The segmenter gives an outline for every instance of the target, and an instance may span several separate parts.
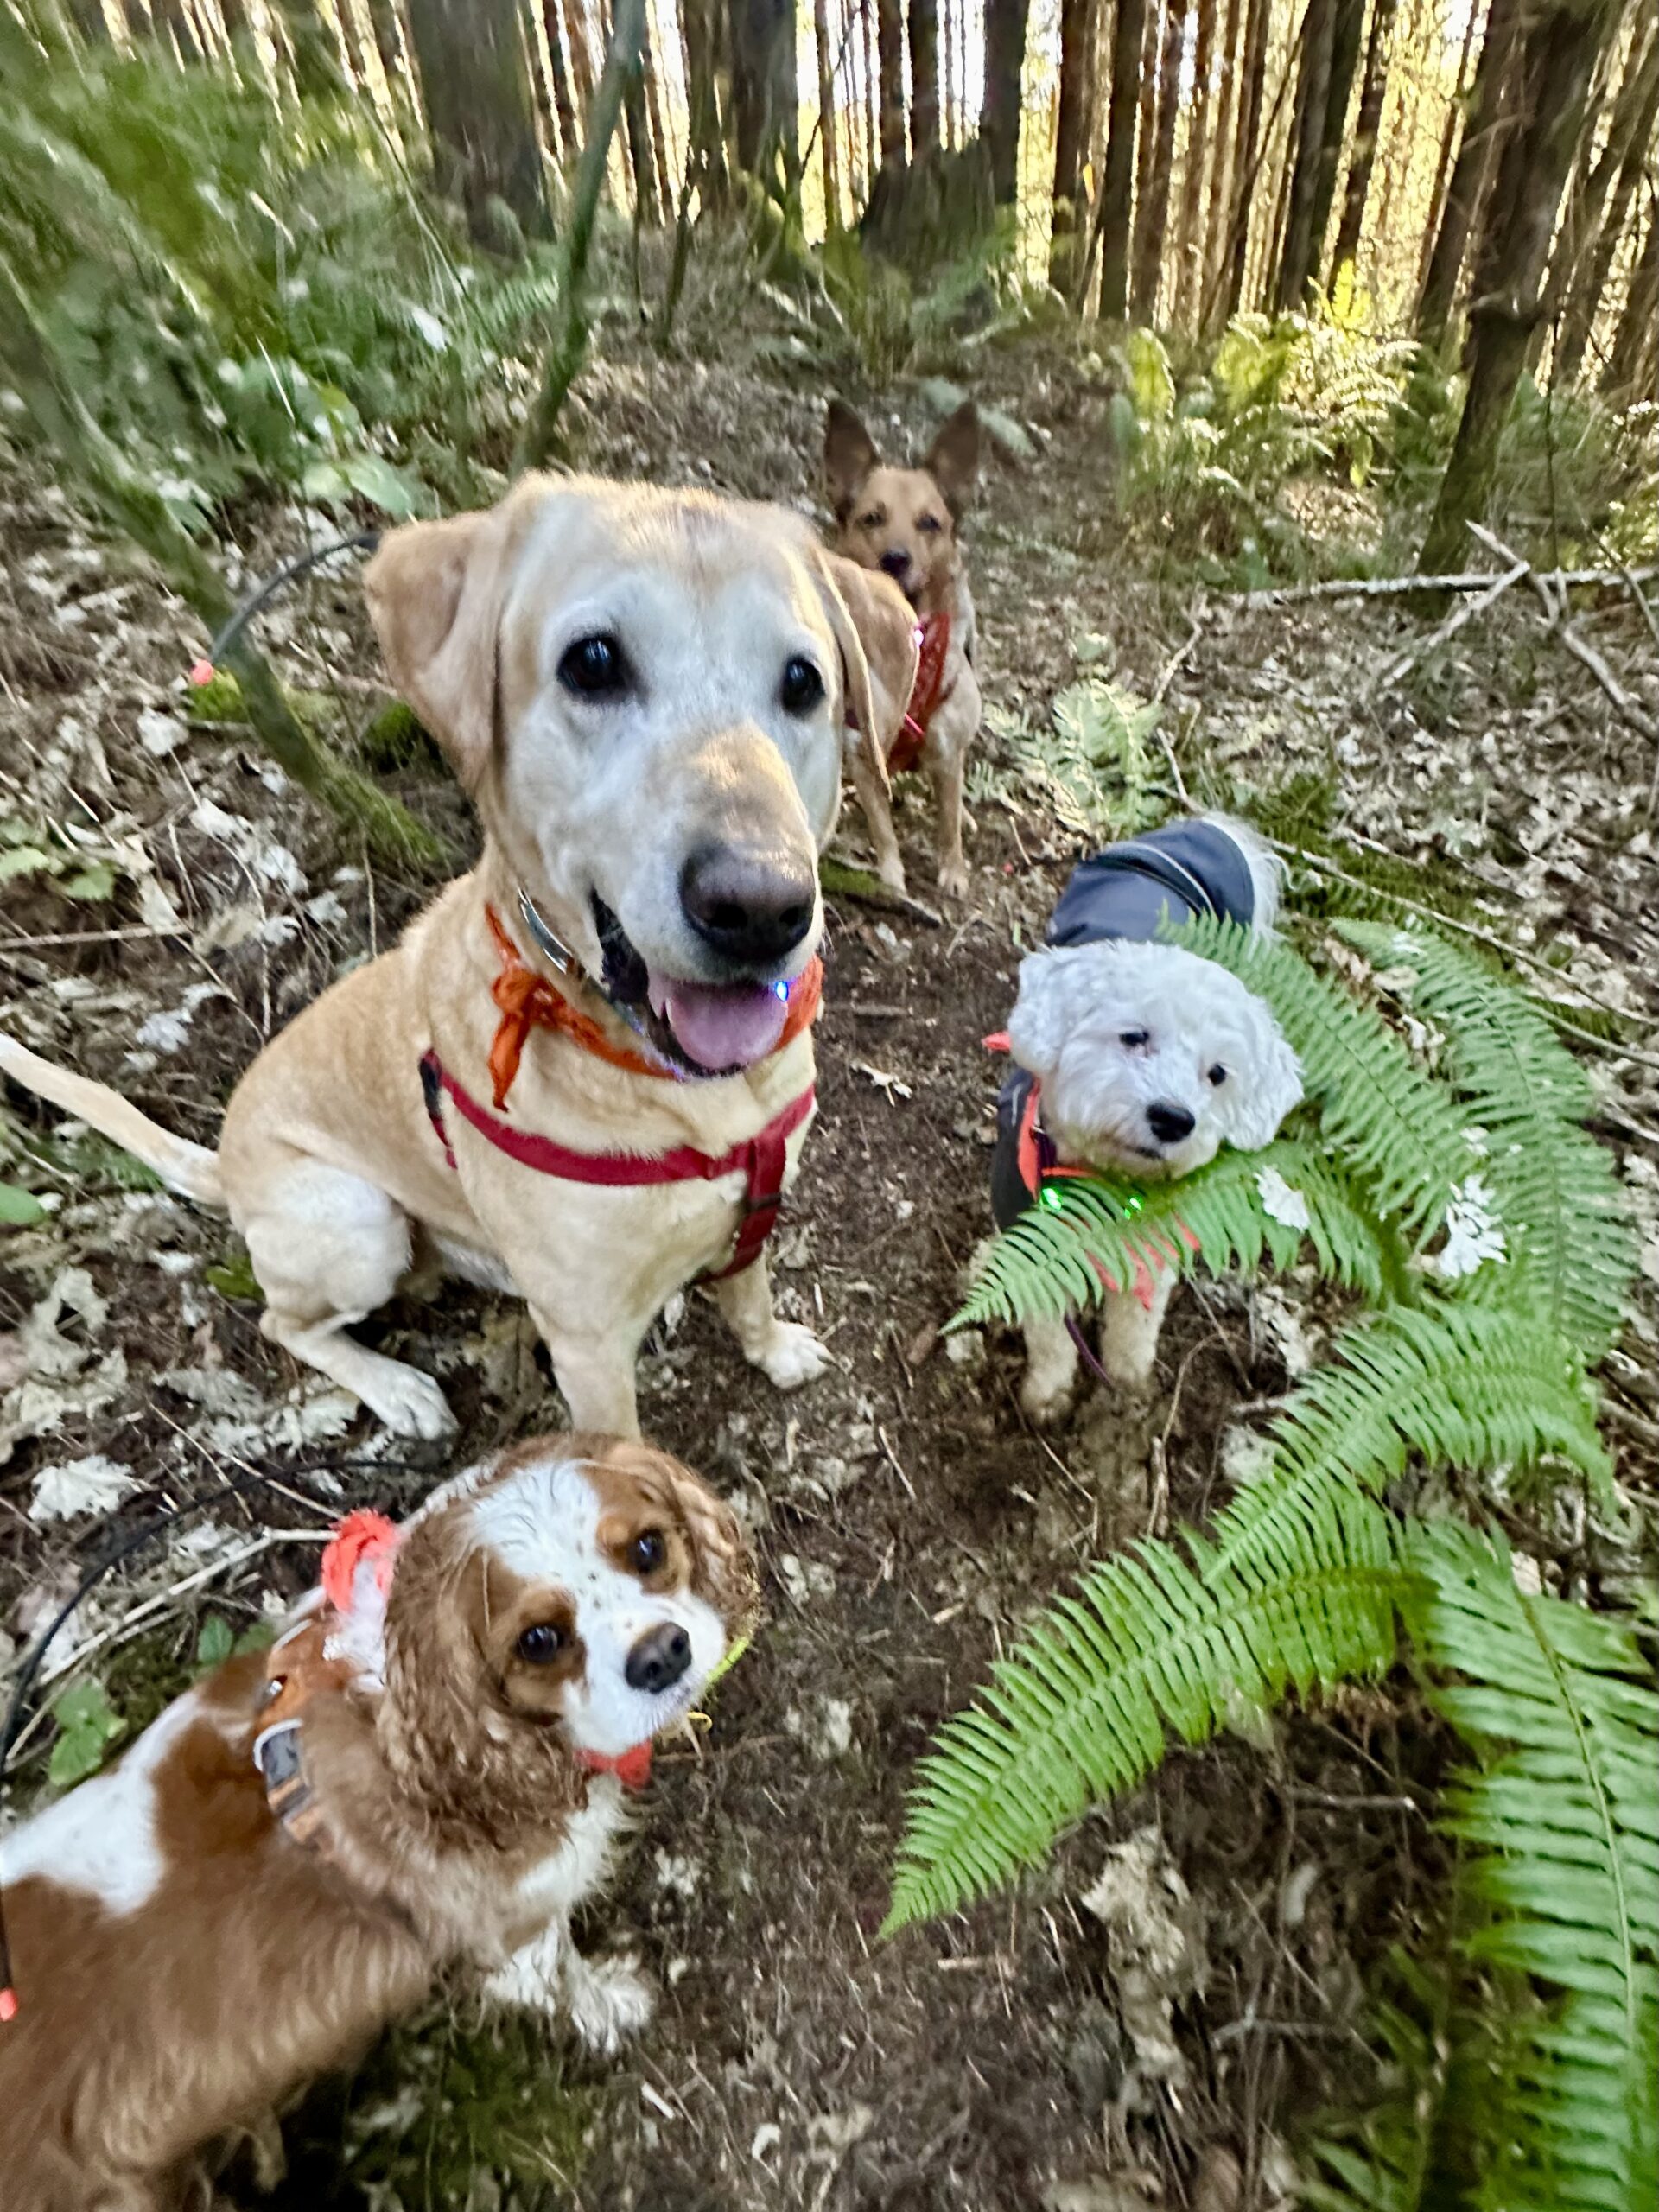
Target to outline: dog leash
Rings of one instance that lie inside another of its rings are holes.
[[[382,532],[377,529],[346,534],[320,548],[313,549],[282,565],[244,598],[211,641],[207,654],[194,664],[188,672],[188,682],[197,688],[205,687],[216,677],[225,654],[234,647],[245,629],[278,591],[289,582],[338,553],[348,550],[374,551],[380,543]]]

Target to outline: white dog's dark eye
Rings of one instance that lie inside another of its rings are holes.
[[[794,656],[785,664],[780,693],[781,704],[787,712],[795,715],[804,715],[817,707],[824,697],[824,684],[820,672],[811,661],[801,656]]]
[[[650,1574],[661,1569],[666,1561],[667,1548],[665,1538],[660,1531],[648,1530],[635,1538],[631,1548],[631,1556],[636,1570],[642,1574]]]
[[[1146,1046],[1149,1041],[1149,1032],[1142,1027],[1121,1033],[1119,1041],[1126,1048],[1135,1049]]]
[[[518,1637],[516,1648],[520,1657],[531,1665],[545,1665],[556,1659],[567,1641],[563,1630],[553,1624],[538,1624],[525,1629]]]
[[[1224,1083],[1227,1078],[1228,1071],[1224,1065],[1217,1063],[1208,1070],[1208,1079],[1212,1086],[1218,1087]]]
[[[599,699],[616,696],[626,689],[628,678],[627,664],[618,639],[607,633],[598,633],[576,640],[566,649],[558,664],[558,678],[566,690],[583,697]]]

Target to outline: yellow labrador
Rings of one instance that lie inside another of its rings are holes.
[[[494,509],[390,532],[366,572],[367,594],[390,672],[470,791],[486,832],[479,868],[447,887],[394,949],[336,983],[263,1051],[231,1097],[217,1154],[169,1135],[113,1092],[0,1039],[0,1068],[130,1149],[177,1190],[229,1209],[265,1296],[264,1334],[350,1390],[396,1431],[435,1439],[452,1426],[444,1395],[429,1375],[361,1345],[348,1332],[408,1281],[438,1266],[526,1298],[576,1428],[637,1435],[634,1357],[655,1315],[694,1277],[747,1261],[715,1284],[721,1307],[745,1355],[784,1389],[819,1374],[828,1355],[810,1331],[774,1315],[761,1239],[796,1165],[811,1111],[816,950],[823,924],[816,864],[839,809],[843,724],[891,736],[916,675],[909,611],[891,585],[819,549],[805,525],[779,509],[595,480],[528,478]]]

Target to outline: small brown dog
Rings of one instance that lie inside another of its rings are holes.
[[[836,522],[835,550],[860,565],[893,578],[916,615],[921,661],[914,691],[885,764],[892,773],[924,762],[933,785],[938,816],[938,883],[946,895],[965,896],[969,879],[963,851],[963,785],[966,756],[981,723],[982,699],[973,665],[976,627],[956,532],[976,484],[979,464],[979,421],[974,404],[965,402],[940,427],[919,467],[886,466],[861,420],[839,399],[830,400],[827,411],[823,452],[826,489]],[[861,743],[849,747],[849,772],[869,830],[880,876],[897,891],[906,887],[903,864],[893,830],[887,779]]]
[[[625,1823],[622,1789],[646,1778],[652,1738],[688,1713],[753,1612],[753,1567],[734,1516],[690,1471],[660,1451],[616,1440],[563,1434],[510,1448],[446,1484],[400,1530],[375,1515],[352,1515],[324,1554],[321,1580],[271,1652],[236,1657],[175,1701],[110,1772],[85,1783],[6,1837],[0,1851],[19,2010],[0,2030],[0,2198],[7,2212],[192,2212],[212,2202],[209,2151],[239,2135],[276,2152],[273,2114],[316,2074],[353,2064],[382,2029],[423,2002],[446,1969],[469,1975],[487,2001],[569,2020],[586,2044],[607,2052],[651,2016],[651,1986],[626,1960],[590,1963],[572,1945],[569,1917],[602,1884]]]

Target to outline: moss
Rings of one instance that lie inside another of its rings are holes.
[[[99,1671],[110,1700],[127,1724],[121,1746],[130,1744],[194,1680],[196,1630],[193,1621],[174,1617],[162,1626],[117,1649]]]
[[[405,702],[394,698],[385,702],[371,718],[358,738],[358,750],[365,766],[382,773],[417,768],[438,772],[442,767],[442,758],[433,739]]]
[[[263,1302],[264,1294],[254,1273],[246,1248],[238,1240],[231,1243],[219,1263],[205,1269],[205,1279],[211,1287],[228,1300],[247,1300]]]
[[[245,724],[248,719],[247,709],[237,677],[225,671],[216,671],[207,682],[188,690],[183,702],[187,720],[198,724],[213,726]]]
[[[541,2024],[511,2015],[471,2029],[444,2003],[384,2038],[351,2082],[327,2086],[308,2099],[284,2129],[290,2168],[285,2183],[270,2200],[270,2212],[353,2212],[395,2202],[405,2212],[454,2212],[474,2203],[498,2206],[500,2212],[550,2212],[570,2204],[600,2099],[594,2088],[568,2081],[565,2060]]]
[[[1339,869],[1344,880],[1286,855],[1293,872],[1294,907],[1298,914],[1318,921],[1339,918],[1394,919],[1414,906],[1457,919],[1478,918],[1468,877],[1455,863],[1433,852],[1408,860],[1356,846],[1331,827],[1338,799],[1334,777],[1304,771],[1268,792],[1238,792],[1234,804],[1265,835]]]

